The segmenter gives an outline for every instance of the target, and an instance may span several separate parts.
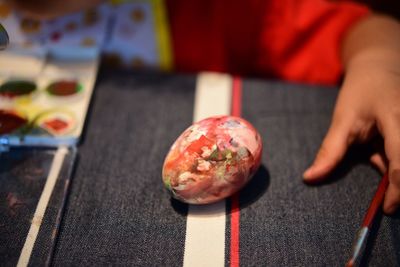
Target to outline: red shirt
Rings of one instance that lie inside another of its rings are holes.
[[[167,0],[167,7],[171,30],[175,70],[193,71],[208,70],[226,72],[244,75],[254,75],[282,79],[290,81],[326,84],[336,84],[341,75],[342,67],[340,61],[340,44],[346,33],[353,24],[369,13],[367,8],[358,4],[341,1],[337,2],[321,0],[248,0],[244,1],[232,0]]]

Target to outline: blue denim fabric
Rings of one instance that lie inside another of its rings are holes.
[[[123,73],[114,75],[104,74],[100,75],[82,144],[79,148],[79,158],[71,187],[71,192],[63,221],[54,259],[54,265],[59,266],[72,265],[95,266],[113,265],[134,266],[173,266],[182,265],[186,223],[186,205],[182,205],[181,212],[177,212],[171,202],[169,194],[164,188],[161,176],[161,171],[164,158],[170,146],[178,135],[192,123],[192,116],[195,82],[195,76],[176,76]]]
[[[120,265],[125,266],[181,266],[183,260],[187,206],[171,200],[161,181],[161,169],[164,157],[175,138],[192,122],[195,76],[175,76],[138,73],[100,73],[100,78],[94,97],[83,141],[79,149],[79,157],[69,199],[57,244],[53,264],[57,266],[79,265],[90,266]],[[311,161],[327,129],[337,92],[334,88],[311,88],[301,85],[289,85],[253,80],[243,82],[243,116],[257,127],[264,138],[263,167],[250,184],[241,192],[240,239],[240,260],[242,266],[343,266],[349,256],[353,240],[379,180],[379,175],[362,161],[364,156],[363,150],[356,150],[348,156],[343,165],[335,172],[330,183],[313,187],[305,186],[301,180],[301,173]],[[373,239],[365,262],[373,266],[399,266],[399,236],[400,230],[399,217],[390,218],[384,217]],[[227,251],[227,265],[230,251]],[[230,237],[227,229],[227,242]]]
[[[14,148],[7,152],[0,155],[0,266],[15,266],[18,261],[30,228],[32,219],[47,178],[49,173],[49,169],[53,161],[56,149],[24,148]],[[66,155],[45,212],[30,259],[30,265],[35,266],[44,266],[49,264],[51,260],[53,249],[55,244],[63,206],[66,197],[72,169],[72,165],[75,159],[76,153],[75,149],[70,149]]]
[[[335,88],[320,88],[249,80],[244,82],[243,99],[243,116],[253,123],[260,132],[264,142],[263,165],[268,169],[269,179],[269,187],[259,200],[241,210],[241,248],[240,259],[243,266],[344,266],[350,256],[352,243],[379,182],[381,176],[368,163],[369,148],[363,146],[353,147],[347,155],[344,161],[324,184],[317,186],[308,186],[302,183],[302,173],[312,161],[328,128],[337,92]],[[369,239],[368,248],[361,264],[371,266],[400,266],[400,218],[399,213],[393,217],[384,217],[381,223],[377,224]],[[247,199],[251,194],[246,193],[241,199]]]

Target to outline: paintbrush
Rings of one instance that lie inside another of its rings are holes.
[[[388,174],[386,173],[382,178],[379,184],[375,194],[372,200],[364,218],[362,225],[358,232],[358,234],[353,244],[352,255],[349,261],[347,262],[346,267],[353,267],[357,259],[361,257],[362,253],[362,248],[366,246],[367,238],[377,213],[382,204],[387,187],[389,182],[388,179]]]

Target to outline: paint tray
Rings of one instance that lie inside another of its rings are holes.
[[[48,59],[42,64],[36,62],[36,68],[41,67],[41,71],[23,72],[17,71],[7,68],[7,72],[0,72],[0,116],[7,116],[6,120],[10,120],[10,128],[0,129],[0,143],[3,147],[10,146],[39,146],[56,147],[61,145],[72,146],[77,144],[82,132],[97,73],[98,59],[91,59],[68,61],[69,60],[58,61],[54,59]],[[0,54],[0,65],[4,63]],[[14,120],[18,121],[16,126]]]

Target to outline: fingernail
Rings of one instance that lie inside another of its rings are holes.
[[[387,214],[391,214],[395,213],[396,209],[397,211],[398,205],[396,204],[392,204],[384,207],[384,212]]]
[[[303,179],[308,180],[306,179],[310,179],[312,172],[312,167],[308,168],[303,174]]]

